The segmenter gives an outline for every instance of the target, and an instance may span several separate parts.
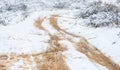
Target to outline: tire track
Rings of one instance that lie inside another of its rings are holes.
[[[51,26],[55,29],[62,35],[63,35],[65,40],[66,39],[69,41],[75,46],[76,50],[84,54],[91,60],[92,60],[101,65],[104,66],[110,70],[120,70],[120,66],[116,63],[110,59],[110,58],[105,55],[98,49],[94,46],[87,42],[87,41],[84,37],[75,35],[75,34],[70,33],[60,28],[58,24],[57,25],[57,20],[59,15],[55,16],[52,16],[49,18]],[[80,41],[76,42],[72,39],[74,38],[78,38],[79,39],[80,37]],[[56,41],[55,43],[57,43]]]
[[[107,69],[112,70],[120,70],[120,66],[105,55],[98,49],[94,46],[92,45],[88,42],[87,41],[83,36],[76,35],[72,33],[70,33],[66,31],[65,30],[60,28],[57,22],[57,21],[60,16],[58,15],[51,15],[49,19],[47,19],[51,22],[49,23],[55,30],[59,31],[55,34],[51,34],[47,29],[42,26],[42,24],[47,17],[37,19],[34,24],[35,27],[48,33],[48,34],[50,38],[50,39],[48,43],[49,43],[50,47],[47,48],[46,51],[40,52],[41,53],[25,54],[19,54],[21,55],[13,54],[8,55],[6,54],[0,54],[0,70],[11,70],[11,69],[15,64],[16,63],[20,61],[23,61],[24,64],[17,68],[22,68],[24,70],[29,70],[27,69],[32,70],[70,70],[65,61],[65,55],[63,55],[63,52],[68,50],[69,49],[65,46],[59,43],[59,41],[63,40],[67,40],[67,41],[71,42],[78,52],[79,51],[81,53],[85,54],[90,60],[95,62],[101,65],[106,67]],[[73,39],[77,39],[77,41],[75,40]]]

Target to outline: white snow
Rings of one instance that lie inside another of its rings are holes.
[[[28,54],[33,53],[37,53],[41,52],[45,50],[49,47],[49,44],[47,43],[49,40],[48,32],[47,34],[45,31],[37,29],[34,25],[35,20],[39,19],[37,18],[42,18],[47,16],[47,19],[45,19],[42,25],[49,30],[49,32],[53,34],[57,32],[57,31],[52,28],[49,23],[49,17],[54,14],[59,14],[61,17],[58,18],[58,24],[61,28],[66,30],[67,31],[75,34],[80,35],[86,38],[89,42],[100,50],[106,55],[112,59],[119,64],[120,64],[120,52],[119,54],[120,48],[120,28],[114,27],[102,27],[98,28],[88,27],[81,24],[85,24],[84,21],[84,20],[75,18],[75,12],[78,10],[66,10],[68,9],[54,10],[56,9],[51,10],[51,8],[46,10],[41,10],[36,6],[39,6],[35,4],[36,3],[39,1],[37,0],[33,1],[30,1],[28,2],[24,1],[26,5],[27,3],[29,7],[34,6],[36,7],[32,7],[31,9],[26,12],[29,12],[28,17],[24,19],[23,19],[21,11],[14,12],[5,14],[6,13],[0,13],[1,16],[2,14],[2,17],[6,17],[9,19],[5,19],[3,18],[5,21],[10,22],[7,20],[11,20],[9,25],[5,26],[1,25],[1,22],[0,25],[0,54],[5,53],[9,54],[12,53],[21,54],[23,53]],[[70,49],[69,50],[63,53],[66,57],[66,62],[70,69],[71,70],[108,70],[107,68],[98,64],[93,61],[89,60],[85,55],[81,53],[76,51],[72,44],[65,40],[63,40],[59,43],[61,43],[68,46],[66,47]],[[19,66],[24,65],[23,60],[19,60],[19,61],[15,63],[11,70],[23,70],[19,68]],[[44,3],[49,5],[45,5],[47,6],[54,6],[52,5],[58,1],[56,0],[50,0],[49,2],[46,0],[42,0],[40,1]],[[21,0],[15,1],[17,0],[8,0],[8,2],[6,3],[14,4],[14,2],[17,3],[21,2]],[[117,1],[115,0],[101,0],[104,2],[113,3],[113,4]],[[7,1],[5,0],[1,1],[0,2],[0,7],[4,6],[4,1]],[[75,6],[77,4],[72,4],[73,6],[69,7],[71,8]],[[32,3],[32,2],[36,5],[31,5]],[[45,6],[42,6],[44,7],[40,7],[40,8],[44,8]],[[41,11],[35,11],[39,9],[40,10]],[[76,3],[79,4],[83,4],[81,3]],[[72,0],[71,0],[71,4],[72,3]],[[83,6],[84,5],[80,6],[83,7]],[[33,65],[35,68],[34,64]],[[65,0],[61,0],[63,1]],[[68,1],[70,0],[66,0]],[[94,0],[90,0],[92,1]],[[90,2],[89,0],[88,2]],[[7,15],[8,14],[10,15]],[[28,66],[29,68],[29,65]]]

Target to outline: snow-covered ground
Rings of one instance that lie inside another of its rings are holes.
[[[51,1],[43,0],[34,0],[36,1],[29,0],[31,1],[24,0],[23,2],[20,0],[1,0],[0,10],[2,9],[3,12],[0,12],[0,37],[0,55],[5,54],[9,55],[13,54],[13,53],[18,55],[25,54],[35,54],[43,52],[50,46],[48,43],[50,39],[49,35],[46,31],[36,28],[34,24],[37,19],[46,17],[42,24],[51,34],[54,34],[58,31],[53,28],[52,28],[50,24],[49,19],[52,15],[59,15],[58,20],[57,22],[60,27],[68,32],[81,36],[85,37],[88,41],[89,43],[93,45],[106,55],[106,56],[110,58],[118,64],[120,65],[120,52],[119,54],[120,48],[120,28],[118,27],[112,26],[114,27],[100,27],[96,28],[89,26],[82,25],[86,23],[84,23],[81,18],[76,18],[76,12],[80,11],[77,9],[71,9],[73,6],[77,4],[76,2],[75,4],[73,3],[69,8],[65,9],[58,9],[54,8],[54,9],[48,7],[53,7],[55,2],[56,4],[57,2],[57,0],[49,0]],[[110,70],[103,66],[91,60],[84,54],[77,51],[76,50],[71,43],[65,40],[63,40],[62,39],[61,44],[67,45],[68,50],[62,53],[64,54],[66,59],[65,60],[67,65],[70,69],[71,70]],[[9,4],[9,2],[12,6],[15,3],[23,3],[27,5],[28,7],[25,11],[21,10],[13,11],[5,11],[5,9],[4,9],[7,5],[6,6],[3,4]],[[24,65],[24,61],[20,60],[15,62],[11,68],[11,70],[24,70],[19,66]],[[32,60],[33,56],[32,58],[31,56],[31,61],[33,61],[33,62],[32,66],[27,65],[29,69],[25,69],[27,70],[37,70],[35,65],[34,60]],[[102,0],[105,2],[109,2],[115,4],[116,2],[116,0]],[[8,25],[2,25],[3,22],[4,24],[3,19]],[[70,4],[75,1],[75,0],[72,0],[71,0]],[[0,61],[0,65],[2,65],[1,59]],[[84,0],[80,0],[80,1],[83,1],[84,3]],[[66,0],[68,1],[64,1],[67,2],[70,0]],[[39,6],[43,6],[44,7],[39,7]],[[29,67],[33,67],[33,69],[31,68]],[[63,1],[64,2],[63,0],[61,0],[61,2]],[[77,1],[75,2],[79,1],[79,0],[76,0]],[[90,0],[92,1],[94,0]],[[27,14],[27,18],[26,16]]]

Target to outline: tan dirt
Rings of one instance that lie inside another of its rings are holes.
[[[42,24],[47,17],[37,19],[34,24],[35,27],[41,30],[43,30],[47,32],[50,38],[49,42],[48,42],[50,46],[50,47],[47,48],[46,51],[40,52],[41,53],[25,54],[18,55],[16,54],[7,55],[3,54],[5,55],[0,55],[0,70],[10,70],[10,69],[14,64],[15,63],[19,61],[19,60],[23,60],[24,64],[19,68],[23,68],[23,70],[28,70],[28,67],[31,70],[70,70],[68,66],[66,65],[65,58],[66,58],[64,54],[63,56],[63,52],[68,50],[69,49],[65,46],[59,43],[60,40],[67,40],[72,43],[75,47],[78,52],[79,50],[79,52],[84,54],[92,61],[94,61],[99,64],[106,67],[109,70],[120,70],[120,66],[104,54],[98,49],[94,46],[92,45],[88,42],[87,41],[84,37],[77,35],[68,32],[63,29],[60,28],[57,22],[58,17],[60,17],[59,15],[55,14],[56,15],[51,15],[50,19],[49,17],[50,24],[54,29],[58,31],[58,33],[54,34],[55,35],[49,33],[47,29],[42,26]],[[77,41],[77,42],[72,39],[75,38],[80,39],[80,41]],[[32,64],[35,64],[36,65],[34,68]],[[61,35],[62,37],[62,38],[60,37]],[[26,65],[31,65],[29,66]]]

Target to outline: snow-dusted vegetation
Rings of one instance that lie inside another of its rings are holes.
[[[0,70],[120,70],[120,53],[119,55],[120,49],[120,0],[0,0]]]
[[[26,18],[28,17],[31,12],[46,10],[54,10],[65,9],[78,10],[75,14],[77,18],[81,18],[86,21],[85,22],[84,25],[89,26],[97,27],[106,26],[119,26],[120,24],[120,11],[119,0],[117,0],[115,3],[114,1],[111,3],[106,2],[98,0],[99,1],[95,0],[88,1],[86,0],[59,0],[61,1],[54,0],[50,1],[44,0],[33,0],[35,1],[27,0],[22,0],[24,1],[19,0],[15,0],[9,1],[5,0],[1,0],[0,3],[1,4],[0,7],[0,24],[5,25],[11,24],[18,23],[21,21],[22,21]]]
[[[86,19],[88,20],[85,20],[89,22],[85,23],[85,25],[90,26],[96,27],[111,26],[119,26],[120,24],[120,20],[119,22],[120,16],[119,12],[120,14],[120,6],[115,4],[105,3],[104,3],[100,1],[96,1],[94,2],[89,3],[84,7],[86,8],[80,9],[80,10],[78,14],[76,16],[79,18]]]

